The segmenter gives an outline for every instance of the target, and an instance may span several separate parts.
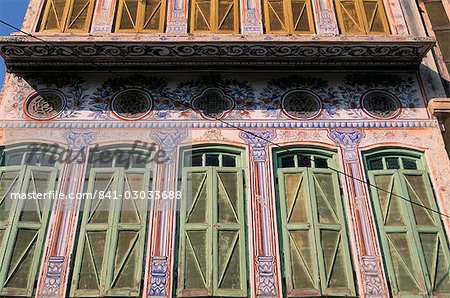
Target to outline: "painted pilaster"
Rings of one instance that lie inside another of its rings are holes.
[[[384,0],[384,3],[392,34],[397,35],[409,35],[408,27],[407,26],[405,17],[400,3],[399,0]]]
[[[257,285],[252,285],[252,296],[256,294],[256,297],[281,297],[279,261],[276,245],[277,237],[275,210],[275,201],[273,197],[271,188],[274,184],[270,174],[271,165],[268,156],[268,144],[270,140],[274,139],[276,135],[274,131],[257,131],[253,132],[243,132],[239,135],[249,144],[251,157],[249,171],[251,177],[250,184],[250,193],[251,197],[249,201],[249,224],[254,235],[249,237],[253,241],[253,255],[252,259],[256,262],[256,272],[252,272]]]
[[[69,199],[70,196],[81,192],[84,173],[87,150],[87,146],[94,140],[95,136],[94,132],[79,132],[67,131],[64,135],[69,149],[65,158],[66,162],[59,177],[60,185],[58,191],[63,197],[57,199],[51,216],[48,235],[40,277],[38,283],[37,297],[64,297],[67,286],[67,279],[69,270],[68,266],[73,244],[77,221],[79,205],[79,202],[73,199]]]
[[[172,297],[172,286],[173,270],[168,268],[173,268],[175,235],[175,215],[177,200],[175,199],[158,200],[153,200],[149,225],[151,232],[148,243],[149,250],[147,262],[145,280],[150,282],[145,284],[144,293],[148,293],[148,297]],[[152,138],[160,145],[160,149],[164,151],[164,162],[157,165],[157,170],[155,191],[162,193],[176,192],[177,188],[177,167],[176,158],[177,146],[182,140],[186,138],[187,134],[181,131],[159,131],[152,134]]]
[[[313,0],[313,6],[315,17],[315,22],[318,34],[339,34],[339,30],[337,20],[334,4],[332,0]]]
[[[242,34],[263,34],[262,13],[262,1],[252,0],[240,0],[240,4],[241,10],[240,9],[241,17],[241,22]]]
[[[376,233],[374,229],[374,222],[370,210],[370,203],[363,183],[364,178],[358,152],[358,146],[364,135],[360,130],[330,130],[329,137],[341,147],[342,155],[344,163],[345,179],[348,191],[348,199],[352,220],[354,232],[356,239],[357,254],[362,270],[359,280],[362,285],[362,291],[361,296],[368,297],[388,297],[388,293],[384,275],[381,265],[381,260],[376,241]]]
[[[99,34],[112,32],[113,23],[116,4],[116,0],[97,0],[96,5],[94,12],[91,29],[91,33],[97,33]]]
[[[40,18],[41,10],[43,9],[44,1],[45,0],[30,0],[29,3],[27,10],[25,14],[21,29],[26,32],[31,32],[36,31],[36,28]],[[19,27],[19,24],[13,24],[15,25]]]
[[[167,26],[166,33],[175,34],[187,34],[188,22],[188,14],[189,0],[168,0],[167,17]]]

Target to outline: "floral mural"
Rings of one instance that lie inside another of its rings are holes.
[[[150,95],[153,101],[153,112],[145,119],[204,119],[190,108],[193,99],[209,88],[217,88],[235,101],[235,107],[224,119],[262,119],[301,121],[289,119],[281,110],[281,101],[288,92],[295,90],[304,90],[313,93],[320,99],[323,111],[316,120],[355,120],[359,119],[364,120],[373,119],[362,110],[360,99],[369,90],[381,90],[393,94],[401,103],[402,109],[398,118],[412,117],[421,118],[428,118],[418,81],[413,74],[399,75],[395,74],[347,73],[322,73],[268,76],[252,74],[252,78],[242,74],[233,75],[225,74],[191,75],[187,74],[135,75],[110,75],[106,77],[97,77],[93,74],[85,75],[71,73],[29,78],[16,76],[9,77],[15,84],[8,84],[8,89],[4,91],[8,104],[2,106],[9,118],[24,118],[23,107],[25,99],[36,90],[58,90],[66,96],[67,107],[57,120],[74,119],[121,121],[111,115],[111,102],[115,95],[124,90],[131,89],[143,89]]]
[[[173,93],[175,96],[174,107],[177,108],[183,107],[183,111],[180,113],[180,117],[189,117],[194,116],[195,112],[188,108],[192,99],[197,96],[199,96],[206,88],[219,88],[226,94],[235,100],[236,109],[231,113],[230,118],[239,118],[250,117],[250,110],[256,109],[254,86],[246,80],[242,81],[235,79],[224,78],[220,75],[212,74],[214,75],[203,76],[196,80],[178,83]]]

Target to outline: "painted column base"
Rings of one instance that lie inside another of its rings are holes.
[[[257,297],[276,297],[276,287],[273,262],[273,256],[258,256],[257,259],[258,278]]]
[[[167,256],[154,256],[151,261],[151,280],[150,289],[148,297],[168,297],[166,289],[166,285],[167,263]]]
[[[44,285],[42,293],[42,297],[61,297],[61,275],[65,259],[64,256],[51,256],[49,259],[47,273],[45,278]]]

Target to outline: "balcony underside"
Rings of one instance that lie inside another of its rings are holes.
[[[114,70],[127,71],[162,69],[174,69],[249,68],[279,69],[284,68],[373,68],[387,67],[393,69],[417,67],[434,44],[434,40],[429,38],[363,38],[346,40],[342,38],[331,37],[327,39],[294,41],[283,40],[271,41],[194,41],[187,38],[175,40],[155,41],[104,41],[93,38],[90,42],[86,37],[83,41],[52,39],[45,43],[29,37],[9,36],[11,37],[0,37],[0,53],[4,60],[9,71],[50,71],[63,69],[82,70]]]

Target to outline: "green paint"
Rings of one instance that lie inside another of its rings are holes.
[[[400,150],[384,150],[366,154],[365,159],[368,169],[368,175],[370,183],[390,192],[389,193],[370,186],[370,192],[374,209],[382,247],[383,256],[393,297],[419,297],[448,296],[450,292],[450,261],[449,244],[445,236],[442,223],[439,215],[422,207],[414,205],[410,201],[438,211],[438,209],[429,177],[427,173],[423,156],[415,152]]]

